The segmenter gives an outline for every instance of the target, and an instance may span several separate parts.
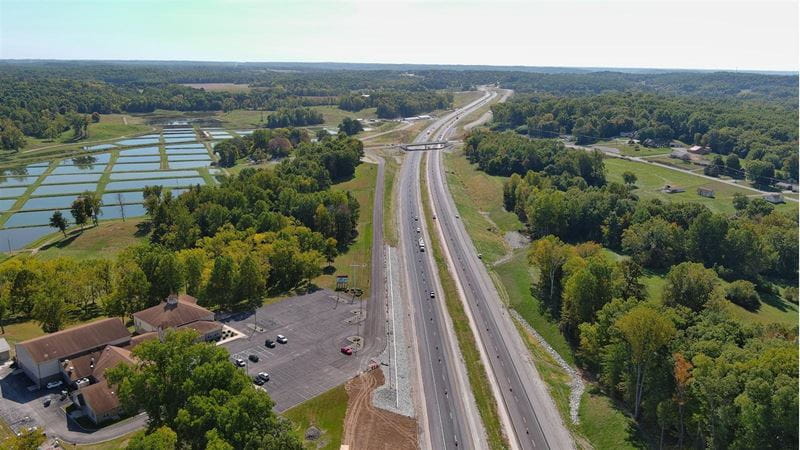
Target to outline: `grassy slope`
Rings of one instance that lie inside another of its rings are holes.
[[[627,140],[623,139],[613,139],[615,140],[600,141],[596,143],[596,145],[614,148],[620,150],[621,154],[628,156],[640,156],[663,155],[668,154],[672,152],[672,148],[668,147],[651,148],[639,145],[637,151],[637,146],[627,144]]]
[[[65,238],[43,248],[37,253],[38,257],[45,259],[53,259],[59,257],[67,257],[77,260],[81,260],[93,258],[112,258],[125,248],[145,240],[145,236],[138,233],[137,225],[142,222],[137,219],[129,219],[125,221],[118,220],[102,222],[96,227],[88,228],[81,233],[75,230]],[[56,233],[50,236],[61,235]]]
[[[108,441],[94,444],[82,444],[74,445],[62,442],[62,447],[68,450],[72,449],[95,450],[114,450],[116,449],[125,448],[132,437],[140,431],[134,431]]]
[[[457,292],[456,285],[448,270],[443,254],[443,250],[435,232],[431,232],[431,249],[442,285],[446,308],[451,319],[463,360],[466,367],[470,386],[487,435],[489,447],[493,449],[507,448],[508,446],[502,430],[495,400],[489,384],[487,373],[480,359],[480,354],[467,316]],[[425,211],[426,225],[429,230],[434,230],[433,216],[427,193],[426,179],[422,177],[423,207]],[[421,169],[424,174],[425,168],[424,161]]]
[[[614,158],[606,158],[604,162],[607,169],[607,178],[611,181],[622,182],[622,172],[629,171],[635,173],[638,179],[636,185],[638,189],[634,192],[642,199],[658,198],[664,201],[689,201],[703,204],[713,211],[721,213],[734,213],[732,202],[733,194],[739,192],[749,196],[758,194],[755,192],[697,176],[669,169],[648,164]],[[697,187],[709,187],[715,191],[715,198],[707,198],[699,196],[696,192]],[[683,188],[686,192],[671,194],[661,193],[660,189],[666,184]],[[787,211],[796,214],[798,209],[797,203],[789,202],[777,207],[778,210]]]
[[[372,217],[377,165],[362,163],[356,169],[355,177],[348,181],[331,186],[333,190],[350,191],[356,198],[360,205],[360,211],[357,229],[359,234],[356,239],[350,246],[347,252],[336,257],[333,265],[336,269],[332,274],[320,276],[311,281],[318,286],[333,289],[335,285],[335,274],[349,274],[351,286],[363,288],[366,296],[369,288],[371,269]]]
[[[377,108],[367,108],[357,112],[344,111],[333,105],[328,105],[324,106],[314,106],[310,108],[323,113],[324,125],[329,128],[338,126],[341,121],[346,117],[355,118],[373,119],[377,118],[376,112]]]
[[[285,412],[284,416],[292,421],[294,425],[294,431],[300,439],[304,439],[305,431],[312,425],[320,429],[323,433],[317,442],[305,442],[306,448],[335,450],[339,448],[343,437],[343,427],[346,413],[348,398],[344,385],[341,385],[306,401]]]
[[[33,138],[26,138],[27,144],[24,151],[59,145],[60,144],[75,146],[76,144],[81,146],[93,142],[119,138],[120,137],[143,133],[151,130],[151,126],[145,125],[142,118],[123,114],[111,114],[107,115],[101,115],[101,120],[97,123],[90,123],[89,128],[89,138],[76,142],[72,142],[73,134],[72,130],[67,130],[54,140],[49,140]]]

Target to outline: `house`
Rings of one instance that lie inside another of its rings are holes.
[[[763,199],[770,203],[777,204],[785,203],[785,201],[782,195],[777,193],[770,193],[763,195]]]
[[[4,338],[0,338],[0,363],[2,363],[10,359],[10,347],[8,343]]]
[[[15,344],[16,358],[18,365],[29,378],[39,387],[52,380],[61,379],[61,361],[65,359],[73,359],[99,351],[108,345],[122,346],[131,342],[131,334],[119,318],[108,318],[60,331]]]
[[[709,198],[714,198],[714,190],[709,188],[701,187],[700,186],[697,190],[698,195]]]
[[[691,157],[688,152],[684,149],[676,148],[671,152],[669,156],[672,158],[679,159],[684,161],[688,161],[692,158]]]
[[[121,410],[119,399],[114,386],[109,384],[105,377],[106,370],[122,364],[132,365],[136,362],[130,350],[114,346],[107,346],[100,353],[89,374],[87,383],[72,393],[72,399],[74,404],[82,409],[86,416],[96,424],[109,420],[119,418]]]
[[[197,305],[197,298],[184,294],[177,295],[173,294],[160,304],[133,314],[137,334],[152,332],[157,332],[168,329],[192,328],[200,332],[201,338],[208,341],[221,336],[222,325],[214,320],[214,313],[205,308]]]
[[[694,154],[703,155],[710,153],[710,149],[708,147],[696,145],[691,147],[688,150],[689,152]]]
[[[781,189],[781,190],[794,192],[798,192],[798,186],[799,185],[785,182],[777,182],[775,186]]]

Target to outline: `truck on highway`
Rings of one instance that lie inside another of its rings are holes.
[[[425,251],[425,244],[423,238],[420,237],[418,241],[419,245],[420,251],[423,252]]]

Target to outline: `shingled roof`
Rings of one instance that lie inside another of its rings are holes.
[[[134,313],[133,317],[143,321],[154,327],[163,329],[172,328],[176,328],[186,324],[200,320],[205,320],[212,312],[196,304],[197,299],[188,295],[183,294],[169,298],[171,301],[163,302],[150,308]]]
[[[28,351],[34,361],[39,363],[55,359],[60,359],[101,347],[105,345],[132,336],[119,318],[108,318],[46,335],[16,344],[17,347],[21,347]]]
[[[102,415],[118,408],[120,404],[116,390],[104,380],[80,389],[84,402],[94,411],[96,415]]]

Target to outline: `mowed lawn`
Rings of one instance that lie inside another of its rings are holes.
[[[661,147],[653,148],[640,145],[629,145],[626,140],[616,139],[605,141],[598,141],[595,145],[603,147],[609,147],[618,149],[622,155],[631,156],[642,156],[663,155],[671,153],[673,149],[669,147]]]
[[[346,116],[354,119],[360,118],[369,119],[377,119],[376,108],[366,108],[360,111],[352,112],[343,110],[334,105],[326,105],[324,106],[314,106],[310,108],[322,113],[324,121],[324,125],[329,128],[338,126],[339,124]]]
[[[351,244],[346,252],[336,257],[332,265],[333,269],[311,281],[318,286],[331,289],[335,288],[336,283],[335,276],[341,274],[347,274],[350,278],[350,286],[363,289],[365,296],[368,295],[370,284],[371,264],[372,226],[372,214],[377,171],[377,166],[373,164],[362,163],[357,168],[353,179],[332,186],[332,190],[350,191],[358,201],[360,206],[357,229],[358,233],[356,240]]]
[[[445,153],[444,163],[448,185],[460,214],[478,251],[486,262],[493,263],[511,251],[504,239],[505,233],[522,229],[523,225],[514,213],[505,210],[503,206],[502,191],[505,178],[488,175],[484,172],[480,171],[459,153]]]
[[[308,400],[284,412],[283,416],[292,421],[294,433],[303,441],[307,429],[312,426],[316,427],[322,432],[320,438],[314,442],[308,441],[304,442],[306,448],[332,450],[339,449],[343,436],[343,429],[348,400],[348,396],[343,384]]]
[[[44,247],[37,253],[37,257],[45,259],[51,259],[59,257],[67,257],[77,260],[96,258],[112,258],[125,248],[145,240],[146,236],[140,233],[137,225],[141,223],[141,219],[137,218],[124,221],[118,220],[102,222],[96,227],[87,228],[83,231],[75,230],[68,233],[68,237],[64,239],[62,233],[54,233],[47,238],[58,240]]]
[[[100,122],[89,124],[89,138],[77,142],[73,142],[74,134],[72,130],[67,130],[53,140],[26,137],[27,144],[23,151],[38,149],[44,147],[57,146],[61,144],[83,145],[94,142],[118,138],[124,136],[129,136],[144,133],[149,131],[153,128],[145,124],[143,118],[124,114],[110,114],[101,116]]]
[[[607,170],[607,180],[623,183],[622,172],[630,171],[637,176],[636,188],[633,192],[643,199],[657,198],[663,201],[676,201],[701,203],[714,212],[730,214],[735,212],[732,203],[733,195],[738,192],[748,196],[758,196],[757,192],[683,172],[649,164],[615,158],[606,158],[604,162]],[[797,203],[789,201],[785,204],[776,206],[776,209],[796,214],[798,209]],[[714,190],[715,198],[702,197],[696,193],[698,187],[706,187]],[[674,187],[685,189],[684,193],[666,194],[659,190],[668,184]]]

